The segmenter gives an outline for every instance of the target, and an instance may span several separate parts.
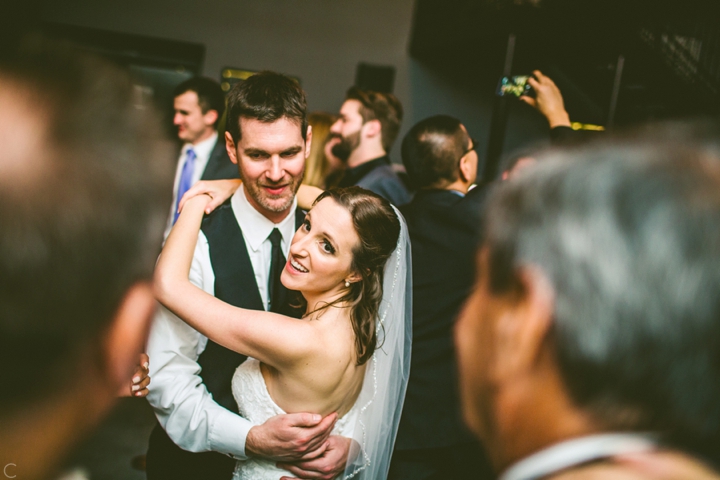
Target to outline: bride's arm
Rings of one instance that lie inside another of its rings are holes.
[[[202,180],[197,182],[184,194],[179,203],[177,211],[181,212],[184,206],[185,202],[189,199],[203,194],[208,195],[211,199],[206,206],[205,213],[209,213],[222,204],[235,193],[242,183],[241,179],[221,179],[217,180]]]
[[[203,291],[187,280],[204,210],[210,199],[208,195],[201,195],[186,201],[183,211],[168,237],[156,267],[154,284],[157,299],[170,310],[198,331],[215,342],[227,348],[255,358],[272,366],[282,366],[299,361],[311,353],[314,344],[312,327],[310,323],[269,312],[243,309],[232,306]]]
[[[316,199],[323,191],[323,190],[317,187],[309,185],[301,184],[298,191],[296,196],[299,207],[305,210],[309,210],[312,208],[313,204]]]
[[[220,180],[213,180],[199,181],[186,192],[181,199],[177,210],[181,212],[187,200],[196,196],[205,194],[210,196],[211,200],[206,204],[205,213],[209,213],[219,206],[232,196],[242,183],[240,179],[224,179]],[[319,188],[309,185],[301,184],[296,196],[297,198],[298,206],[304,210],[310,210],[315,200],[323,191]]]

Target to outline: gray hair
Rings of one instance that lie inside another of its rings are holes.
[[[556,294],[553,326],[551,336],[561,374],[574,402],[610,429],[652,430],[663,433],[668,441],[699,451],[718,440],[720,421],[720,170],[704,151],[667,145],[644,145],[637,143],[602,147],[554,155],[499,187],[489,199],[484,234],[490,253],[490,286],[496,293],[517,287],[517,268],[534,264],[548,276]]]

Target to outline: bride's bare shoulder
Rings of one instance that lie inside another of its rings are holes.
[[[348,348],[354,349],[355,341],[355,335],[350,318],[350,308],[330,307],[309,315],[306,319],[313,328],[315,333],[316,349],[325,355],[344,355],[344,351]]]

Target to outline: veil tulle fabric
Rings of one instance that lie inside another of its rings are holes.
[[[383,295],[377,325],[378,347],[368,364],[362,390],[356,402],[360,409],[352,437],[360,448],[351,449],[351,454],[342,479],[386,479],[389,467],[409,377],[412,330],[412,281],[410,244],[405,220],[397,209],[393,207],[401,223],[401,229],[396,249],[386,263],[384,274]]]

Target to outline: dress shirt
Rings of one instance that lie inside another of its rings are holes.
[[[201,368],[196,361],[207,345],[207,338],[181,320],[164,307],[160,307],[151,328],[147,351],[150,358],[150,375],[152,379],[147,399],[154,409],[159,422],[173,441],[183,449],[194,452],[215,451],[244,459],[246,438],[252,424],[247,420],[217,404],[208,392],[199,375]],[[281,245],[286,258],[295,228],[295,200],[288,216],[278,224],[273,223],[254,209],[248,201],[242,187],[232,196],[231,205],[241,229],[252,265],[263,305],[267,306],[267,281],[271,259],[271,244],[268,238],[273,228],[278,228],[282,236]],[[215,278],[210,259],[208,240],[200,230],[189,277],[193,284],[213,295]]]
[[[546,448],[521,460],[513,465],[500,476],[499,480],[533,480],[542,478],[569,468],[578,466],[588,462],[599,460],[623,454],[628,454],[652,451],[657,448],[657,444],[653,436],[648,434],[610,433],[582,437],[565,441]]]
[[[188,150],[192,148],[196,155],[191,183],[192,186],[199,181],[206,167],[212,152],[218,139],[218,135],[215,131],[210,137],[194,145],[189,143],[184,144],[181,150],[177,165],[173,188],[173,197],[169,219],[165,232],[165,239],[167,236],[172,226],[177,202],[178,189],[183,167],[185,162]]]

